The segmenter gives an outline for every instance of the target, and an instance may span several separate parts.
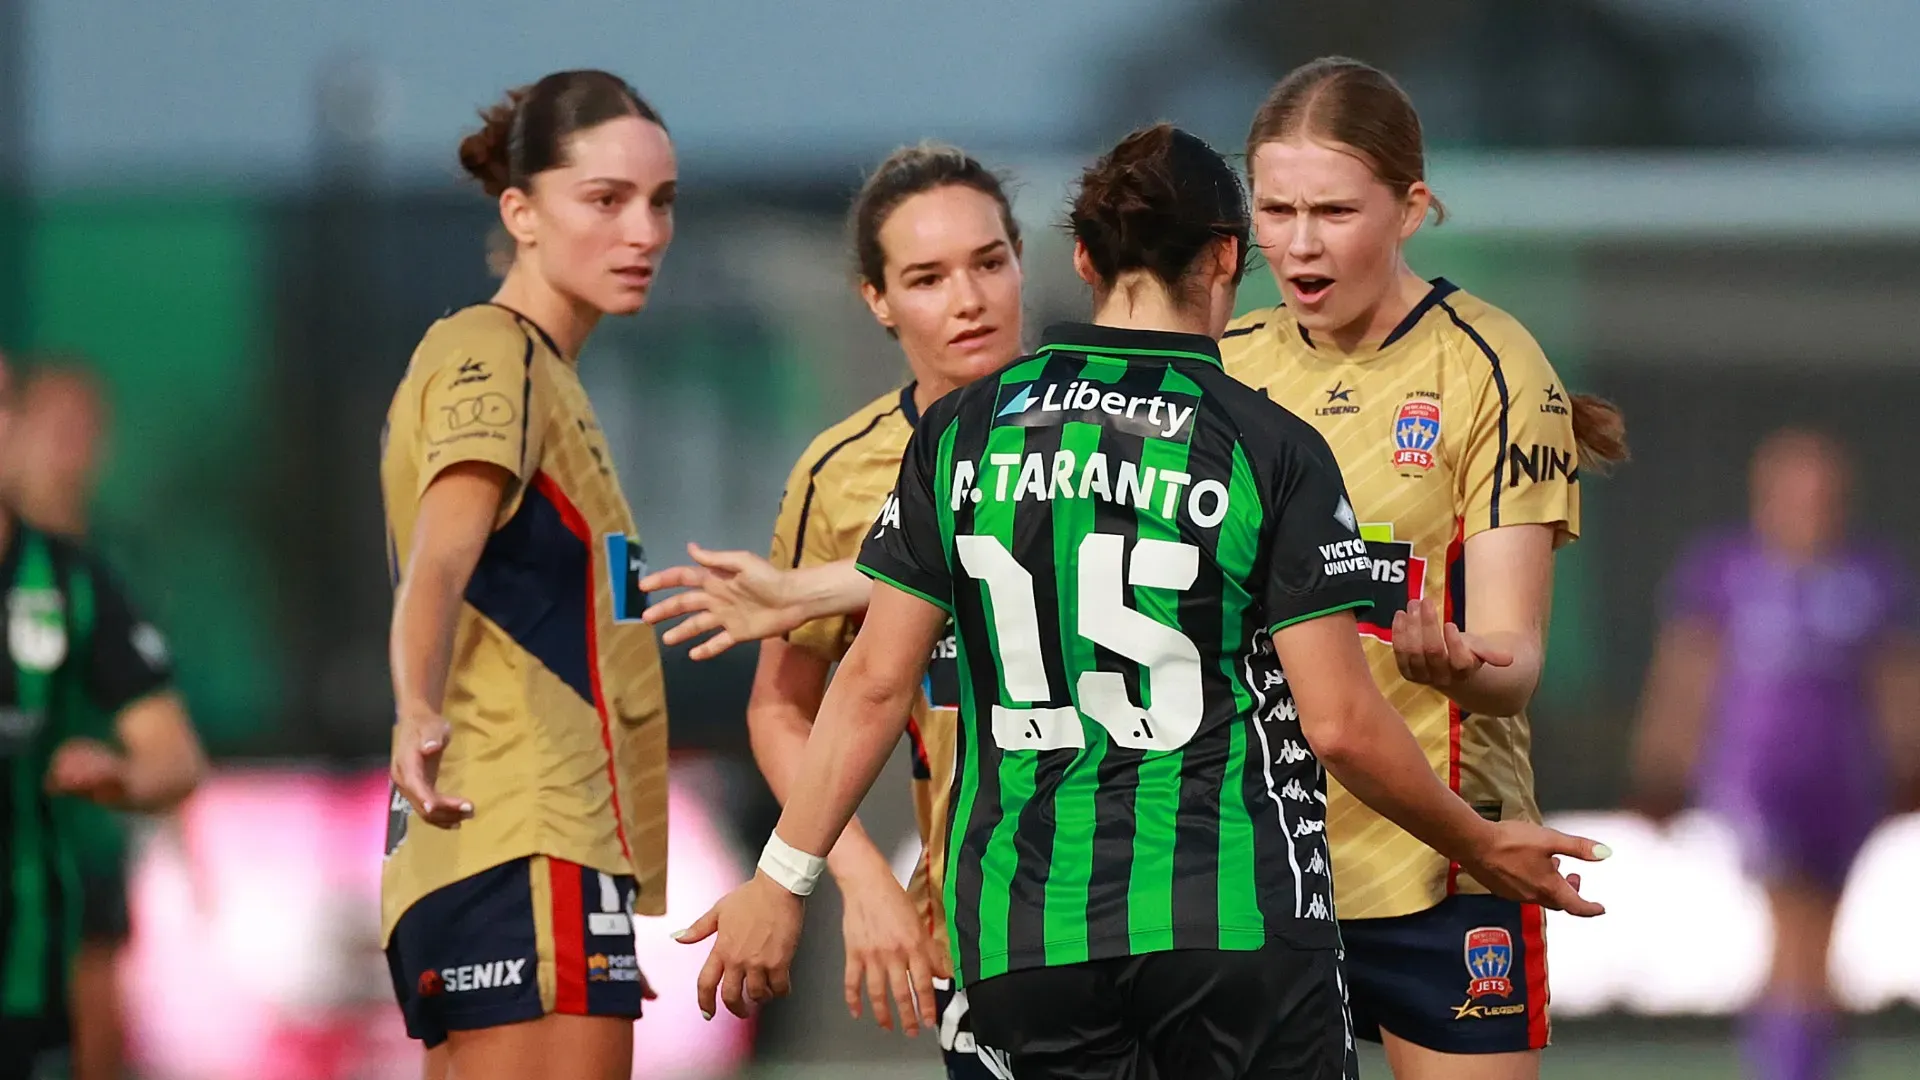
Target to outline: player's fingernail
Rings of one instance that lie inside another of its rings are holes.
[[[1613,853],[1609,845],[1598,843],[1593,846],[1593,856],[1596,861],[1608,859]]]
[[[422,743],[421,747],[423,751],[430,752],[437,750],[440,745],[437,740],[429,739]]]
[[[684,928],[672,934],[675,939],[684,943],[686,940],[691,928]]]
[[[707,1021],[712,1021],[714,1014],[712,1011],[702,1010],[703,1019]]]

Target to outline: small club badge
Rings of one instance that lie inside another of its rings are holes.
[[[1512,967],[1513,951],[1511,934],[1506,929],[1497,927],[1483,927],[1469,930],[1465,937],[1465,962],[1471,978],[1467,993],[1470,999],[1491,996],[1507,997],[1512,994],[1513,985],[1509,977]]]
[[[1434,449],[1439,440],[1441,429],[1441,412],[1437,402],[1422,400],[1408,400],[1400,406],[1393,427],[1394,451],[1392,461],[1395,468],[1403,473],[1416,468],[1423,473],[1435,465]]]
[[[64,613],[64,598],[58,590],[21,588],[8,595],[8,645],[11,656],[22,669],[34,672],[49,672],[59,667],[66,657],[68,645]]]

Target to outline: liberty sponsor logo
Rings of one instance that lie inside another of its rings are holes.
[[[1194,482],[1192,475],[1184,471],[1146,466],[1097,451],[1082,456],[1064,449],[1049,453],[994,453],[987,456],[984,475],[976,462],[964,460],[954,463],[949,499],[950,510],[957,512],[967,503],[978,504],[990,498],[997,503],[1044,502],[1057,499],[1098,500],[1121,506],[1130,506],[1173,522],[1182,509],[1191,523],[1203,529],[1218,526],[1231,510],[1227,485],[1211,478]],[[897,501],[890,497],[880,514],[876,537],[888,527],[899,528]]]
[[[1051,426],[1074,421],[1097,423],[1133,434],[1166,439],[1183,438],[1191,434],[1191,422],[1197,410],[1197,396],[1160,391],[1147,395],[1131,394],[1108,388],[1110,384],[1084,380],[1060,382],[1031,383],[1024,385],[997,410],[996,420],[1027,427]]]
[[[1351,400],[1355,389],[1344,386],[1343,382],[1337,381],[1334,387],[1323,392],[1327,395],[1327,403],[1313,411],[1316,416],[1357,415],[1361,410],[1360,406]]]
[[[1365,541],[1357,536],[1352,539],[1319,545],[1318,549],[1323,561],[1322,575],[1331,578],[1350,573],[1365,572],[1371,568]]]
[[[1437,403],[1426,400],[1408,400],[1400,406],[1392,429],[1394,449],[1391,463],[1404,476],[1424,475],[1437,462],[1433,452],[1441,433],[1441,410]]]
[[[1394,614],[1405,610],[1411,600],[1422,599],[1428,560],[1414,554],[1414,544],[1396,540],[1393,523],[1362,523],[1357,530],[1365,542],[1373,584],[1372,594],[1373,608],[1358,613],[1359,630],[1364,635],[1389,644],[1393,641],[1392,624]]]
[[[1536,443],[1524,450],[1518,442],[1509,445],[1507,452],[1509,475],[1507,483],[1510,489],[1521,487],[1524,477],[1526,483],[1547,482],[1563,476],[1569,485],[1578,481],[1577,451],[1567,450]]]

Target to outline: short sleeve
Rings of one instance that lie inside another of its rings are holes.
[[[86,572],[91,576],[94,596],[94,623],[88,643],[90,654],[86,659],[86,685],[93,702],[108,713],[116,713],[130,703],[166,687],[171,680],[172,670],[168,646],[162,633],[138,614],[117,581],[97,564],[89,564]]]
[[[1556,527],[1556,544],[1577,538],[1579,527],[1578,449],[1572,426],[1572,400],[1537,343],[1521,327],[1495,325],[1475,335],[1473,347],[1484,353],[1490,374],[1471,402],[1466,449],[1457,476],[1465,537],[1505,525],[1542,524]]]
[[[417,496],[446,468],[464,462],[482,462],[502,467],[524,484],[536,468],[538,455],[530,439],[530,416],[535,406],[530,342],[516,325],[466,316],[466,321],[437,326],[422,343],[414,364],[421,380]]]
[[[833,541],[836,535],[828,503],[816,481],[815,468],[821,458],[816,447],[810,447],[795,465],[787,481],[769,550],[769,562],[783,570],[817,566],[847,557]],[[830,661],[838,661],[850,646],[856,628],[851,616],[838,615],[809,621],[786,634],[786,641]]]
[[[916,595],[952,613],[953,584],[940,527],[936,497],[937,448],[946,428],[929,418],[923,422],[907,446],[893,493],[888,496],[858,558],[858,568],[869,576]]]
[[[1330,450],[1310,428],[1285,445],[1263,539],[1269,561],[1264,594],[1267,627],[1272,631],[1340,611],[1373,607],[1371,563],[1340,473]]]

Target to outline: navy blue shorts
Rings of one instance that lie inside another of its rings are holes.
[[[974,1036],[965,990],[955,990],[950,980],[934,979],[940,1042],[948,1080],[1014,1080],[1007,1054],[979,1044]]]
[[[1349,1006],[1356,1036],[1378,1043],[1381,1029],[1422,1047],[1453,1054],[1503,1053],[1545,1048],[1550,1038],[1544,909],[1485,895],[1456,895],[1425,911],[1399,917],[1341,921]]]
[[[613,875],[547,856],[528,856],[496,866],[432,892],[409,908],[396,925],[386,950],[390,974],[410,1035],[431,1047],[444,1042],[449,1031],[479,1029],[535,1019],[549,1013],[639,1018],[644,981],[636,960],[631,908],[637,889],[633,876]]]

